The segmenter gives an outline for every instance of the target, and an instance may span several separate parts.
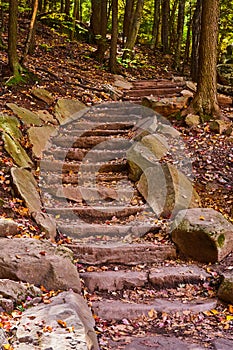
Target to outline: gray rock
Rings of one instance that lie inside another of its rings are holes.
[[[19,193],[25,202],[30,212],[30,213],[35,212],[40,212],[41,210],[41,203],[40,199],[38,186],[36,181],[31,172],[25,169],[19,168],[13,168],[11,169],[11,173],[13,180],[14,184],[16,187]]]
[[[121,320],[124,318],[131,320],[142,316],[143,315],[148,316],[148,313],[152,310],[159,312],[175,313],[177,312],[188,311],[196,313],[203,312],[215,308],[217,304],[217,300],[212,299],[186,303],[181,302],[176,300],[172,301],[163,299],[154,299],[152,303],[145,304],[137,303],[129,303],[128,301],[116,300],[104,299],[100,301],[93,302],[92,306],[93,312],[103,319],[108,320]]]
[[[14,304],[12,300],[11,299],[3,298],[0,296],[0,311],[8,312],[9,313],[13,311],[14,309]]]
[[[218,291],[218,297],[222,300],[233,305],[233,272],[228,272],[223,274],[223,280]]]
[[[49,140],[52,135],[54,136],[56,132],[56,127],[54,126],[44,125],[46,126],[36,127],[30,127],[27,132],[30,142],[32,145],[32,151],[35,157],[38,158],[42,158],[43,152],[44,151]]]
[[[217,120],[210,122],[209,126],[211,131],[212,131],[219,134],[228,134],[226,135],[230,136],[233,130],[233,125],[231,121]]]
[[[12,157],[15,164],[23,168],[31,168],[33,164],[31,160],[26,152],[19,142],[7,133],[4,132],[2,136],[4,143],[4,147],[5,149],[11,157]]]
[[[4,344],[8,344],[8,343],[5,332],[4,331],[1,327],[0,330],[0,347],[4,345]]]
[[[9,219],[1,217],[0,220],[0,237],[4,237],[12,235],[16,235],[18,232],[19,227],[20,225],[11,219]]]
[[[143,145],[139,142],[135,142],[132,146],[127,152],[127,158],[129,166],[129,178],[134,181],[138,181],[139,180],[141,175],[146,169],[155,165],[159,162],[160,159],[155,156],[147,147]]]
[[[144,286],[147,282],[147,272],[127,271],[102,271],[98,272],[89,272],[81,273],[80,276],[84,281],[86,286],[91,293],[96,290],[103,291],[112,291]]]
[[[44,102],[48,104],[50,104],[54,103],[55,99],[51,93],[47,90],[43,88],[35,88],[31,90],[32,97],[33,96]]]
[[[72,289],[77,292],[80,292],[81,287],[78,273],[76,268],[72,261],[72,253],[69,249],[59,246],[58,247],[47,241],[43,241],[35,239],[25,238],[13,239],[1,238],[0,265],[0,278],[26,282],[39,286],[43,285],[46,289],[63,290]]]
[[[218,77],[218,81],[223,85],[233,85],[233,64],[219,64],[217,67]]]
[[[164,164],[157,163],[152,167],[146,169],[142,175],[137,185],[139,191],[153,210],[157,217],[161,216],[166,217],[174,216],[179,210],[188,208],[198,206],[199,202],[199,198],[190,180],[174,166],[168,163]]]
[[[169,149],[169,146],[167,142],[165,137],[160,135],[152,134],[150,135],[144,136],[141,141],[141,143],[149,149],[158,159],[162,158],[166,154]]]
[[[41,295],[42,294],[41,290],[33,285],[31,285],[27,283],[19,282],[7,279],[0,279],[0,296],[10,299],[15,303],[19,303],[26,300],[27,297],[33,298]]]
[[[171,228],[172,232],[172,238],[182,253],[200,262],[213,262],[220,261],[231,252],[233,251],[233,225],[229,222],[219,213],[212,209],[204,208],[198,208],[194,209],[183,210],[179,212],[174,221]]]
[[[81,117],[88,109],[83,103],[77,100],[72,100],[63,98],[58,100],[56,105],[55,108],[55,115],[60,124],[62,125],[72,120],[75,120]]]
[[[220,338],[213,341],[213,345],[215,350],[232,350],[233,348],[233,339],[224,339]]]
[[[58,125],[58,122],[56,118],[46,110],[38,110],[36,113],[41,120],[46,124],[50,123],[48,124]]]
[[[126,90],[128,90],[132,89],[133,85],[133,84],[127,81],[123,76],[119,75],[114,75],[115,82],[112,84],[118,88]]]
[[[16,336],[16,340],[12,344],[15,349],[24,349],[23,346],[33,344],[33,349],[44,350],[48,349],[59,350],[68,350],[72,349],[85,350],[97,350],[99,349],[96,335],[94,329],[95,323],[90,310],[85,301],[81,296],[71,291],[67,292],[64,292],[52,298],[50,304],[41,304],[24,311],[17,327]],[[51,326],[51,331],[43,331],[41,330],[47,326]],[[64,326],[63,326],[57,321],[64,322]]]
[[[124,344],[127,345],[123,348],[126,350],[179,350],[204,350],[205,348],[197,344],[191,344],[181,340],[173,336],[167,335],[162,336],[158,335],[156,336],[151,336],[136,338],[132,340],[129,344]]]
[[[149,274],[149,281],[157,288],[171,287],[175,288],[178,284],[195,283],[199,283],[205,280],[210,276],[205,270],[198,267],[196,265],[180,266],[164,266],[152,269]]]
[[[6,103],[7,107],[11,109],[22,121],[26,126],[29,126],[34,125],[39,126],[43,125],[43,123],[37,115],[37,114],[25,108],[20,107],[13,103]]]
[[[162,123],[158,123],[157,132],[158,133],[159,133],[166,136],[167,137],[177,138],[181,136],[180,132],[173,127],[169,125]]]
[[[193,92],[196,92],[197,88],[197,83],[195,83],[191,81],[186,81],[186,84],[187,88]]]
[[[158,120],[156,115],[148,117],[145,118],[145,117],[141,120],[139,120],[133,128],[134,136],[134,140],[136,141],[140,141],[142,138],[143,137],[152,133],[156,133],[157,128],[158,124]]]
[[[182,108],[186,107],[190,98],[189,96],[174,97],[168,98],[163,98],[161,99],[157,97],[153,96],[145,96],[147,97],[143,97],[142,102],[143,106],[148,107],[165,117],[167,117],[172,114],[179,112]]]
[[[1,129],[6,133],[13,138],[18,140],[22,137],[22,133],[19,128],[20,126],[20,122],[17,117],[0,114],[0,129]]]
[[[200,116],[193,114],[188,114],[185,119],[186,124],[190,127],[196,126],[200,124]]]
[[[42,212],[33,212],[32,215],[32,217],[40,228],[46,233],[46,238],[49,238],[54,240],[56,236],[56,231],[57,229],[55,219],[50,215],[46,213]]]

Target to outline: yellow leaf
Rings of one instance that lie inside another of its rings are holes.
[[[66,322],[61,320],[57,320],[57,323],[60,325],[64,328],[68,327],[67,326]]]
[[[152,309],[148,312],[148,316],[151,318],[157,317],[157,312],[153,309]]]
[[[233,315],[227,315],[226,318],[227,321],[229,321],[233,320]]]
[[[211,313],[215,315],[219,314],[219,312],[217,310],[213,309],[212,308]]]
[[[233,314],[233,305],[229,305],[229,312]]]
[[[204,216],[200,216],[199,219],[201,220],[205,220],[205,217]]]
[[[5,344],[4,346],[3,344],[3,349],[6,350],[14,350],[14,348],[9,344]]]

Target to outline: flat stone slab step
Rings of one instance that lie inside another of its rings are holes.
[[[73,130],[77,128],[77,130],[89,131],[97,129],[106,130],[128,130],[132,128],[136,123],[136,121],[131,121],[123,122],[125,121],[115,122],[108,122],[102,123],[101,121],[99,122],[95,122],[93,121],[91,122],[83,120],[78,120],[76,121],[72,121],[71,123],[67,124],[63,127],[62,126],[62,130]]]
[[[130,147],[132,144],[129,139],[125,139],[121,137],[117,138],[116,136],[115,138],[108,136],[89,136],[85,137],[85,136],[81,137],[69,136],[66,137],[62,136],[58,136],[53,138],[52,143],[58,146],[60,146],[67,149],[67,151],[71,148],[92,148],[96,146],[96,149],[101,150],[99,149],[106,150],[104,149],[111,150],[124,150]]]
[[[80,185],[80,180],[76,173],[72,174],[62,173],[62,171],[59,175],[58,172],[56,173],[45,173],[41,174],[41,186],[43,185],[62,184],[73,184]],[[96,178],[97,183],[101,183],[102,182],[106,183],[113,182],[113,180],[116,184],[118,181],[128,181],[128,177],[126,174],[120,173],[116,173],[114,174],[110,172],[108,173],[99,173]],[[85,185],[85,177],[86,179],[88,184],[89,177],[94,175],[92,174],[94,173],[85,173],[87,174],[82,174],[82,181]]]
[[[67,244],[66,246],[73,251],[75,259],[77,259],[81,263],[93,265],[97,265],[111,263],[117,264],[128,265],[130,266],[144,263],[148,264],[169,259],[177,259],[177,254],[175,245],[171,244],[150,244],[146,243],[138,244],[113,243],[103,242],[98,244],[89,244],[87,245],[78,243],[74,244]]]
[[[67,150],[66,148],[52,147],[52,149],[46,151],[43,158],[44,160],[48,159],[63,160],[67,159],[69,160],[80,161],[84,159],[88,152],[88,159],[89,161],[98,162],[102,161],[106,159],[110,160],[122,158],[126,158],[126,153],[127,149],[111,150],[98,150],[94,149],[89,152],[89,149],[75,148],[71,148]]]
[[[77,206],[73,205],[72,207],[61,207],[55,208],[45,207],[46,212],[52,214],[56,216],[68,218],[86,217],[105,219],[111,218],[114,216],[118,218],[121,218],[136,214],[145,210],[145,206],[129,206],[127,207],[123,205],[121,206],[86,206],[88,207],[82,206]]]
[[[97,136],[114,136],[118,135],[124,137],[124,136],[128,136],[129,130],[107,129],[102,128],[104,129],[100,129],[80,130],[73,129],[69,130],[60,130],[63,132],[60,132],[58,136],[61,137],[67,137],[65,138],[72,136],[78,137]]]
[[[176,288],[180,284],[196,284],[202,282],[211,276],[205,270],[200,268],[195,265],[185,266],[181,266],[162,266],[155,269],[150,269],[146,271],[133,271],[127,270],[91,272],[80,273],[81,278],[84,280],[86,286],[91,293],[95,291],[101,291],[99,292],[107,291],[109,292],[131,288],[142,287],[149,283],[157,289],[170,288]]]
[[[156,299],[150,304],[139,304],[126,302],[118,300],[106,299],[105,300],[93,302],[92,307],[93,313],[105,320],[110,320],[135,319],[144,315],[147,316],[150,311],[153,310],[157,312],[175,313],[178,312],[189,311],[193,313],[198,313],[208,311],[216,308],[217,303],[217,299],[202,299],[196,300],[192,302],[186,303],[179,301],[171,301],[163,299]]]
[[[133,337],[131,338],[127,337],[127,340],[122,340],[115,342],[111,341],[109,342],[110,350],[118,350],[122,349],[127,350],[206,350],[206,348],[199,344],[191,343],[190,340],[186,341],[182,340],[170,335],[151,335],[151,334],[145,337]],[[230,348],[217,348],[214,350],[230,350]]]
[[[154,226],[153,224],[135,221],[133,224],[117,224],[110,221],[109,224],[99,224],[82,222],[80,223],[75,222],[67,223],[63,221],[57,220],[57,226],[59,231],[67,235],[72,238],[76,239],[80,239],[86,237],[90,237],[93,239],[103,237],[111,237],[124,240],[123,239],[130,235],[134,237],[139,237],[143,235],[148,232],[158,232],[158,227]]]
[[[71,171],[76,173],[80,172],[84,173],[85,172],[92,172],[96,173],[97,172],[101,173],[110,172],[117,172],[126,171],[127,169],[127,160],[123,159],[116,159],[118,160],[114,160],[107,162],[108,161],[97,163],[99,162],[93,163],[88,163],[76,161],[69,162],[69,161],[44,160],[40,162],[40,168],[44,171],[56,172],[60,173],[71,172]]]
[[[57,198],[63,198],[74,201],[79,202],[83,200],[87,200],[91,202],[100,201],[109,199],[121,202],[129,202],[134,195],[136,195],[137,191],[131,187],[121,188],[115,189],[111,187],[99,186],[94,187],[72,186],[68,186],[56,185],[49,187],[43,187],[43,193],[49,193],[52,197]]]

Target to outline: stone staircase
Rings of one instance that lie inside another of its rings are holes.
[[[108,332],[100,332],[100,349],[112,349],[144,350],[151,349],[202,349],[207,348],[218,349],[207,339],[205,344],[195,339],[180,340],[169,330],[159,331],[158,321],[163,320],[165,313],[168,319],[174,315],[199,315],[216,307],[217,303],[214,293],[208,292],[208,287],[215,283],[213,276],[202,267],[178,260],[176,248],[169,238],[166,228],[167,222],[156,218],[148,205],[128,178],[126,152],[132,146],[133,128],[137,122],[153,113],[141,106],[126,102],[119,107],[119,103],[103,104],[92,108],[84,113],[80,118],[64,124],[50,142],[41,162],[40,185],[44,207],[56,220],[61,237],[69,236],[73,239],[67,246],[73,251],[83,283],[83,291],[91,307],[97,323],[97,331],[102,323],[111,321],[125,324],[138,319],[148,322],[148,329],[144,332],[147,342],[137,331],[137,326],[129,327],[128,336],[120,331],[117,338]],[[186,336],[177,327],[177,331],[181,338]],[[138,336],[142,337],[141,346]]]

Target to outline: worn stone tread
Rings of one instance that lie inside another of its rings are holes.
[[[208,299],[200,300],[193,302],[185,303],[176,300],[172,301],[161,299],[156,299],[150,304],[139,304],[126,302],[119,300],[106,299],[92,303],[92,308],[93,312],[101,318],[105,320],[121,320],[125,318],[128,319],[134,319],[143,315],[148,315],[148,312],[152,310],[152,309],[158,312],[174,313],[177,312],[188,311],[196,313],[207,311],[215,308],[217,304],[217,299]]]
[[[131,243],[133,244],[119,242],[115,243],[103,242],[98,244],[89,244],[87,245],[78,243],[68,244],[67,245],[68,248],[73,251],[75,259],[82,263],[87,264],[95,265],[111,263],[127,265],[134,265],[146,263],[154,263],[159,261],[163,261],[169,259],[176,259],[177,255],[175,245],[171,244],[151,244],[145,243],[139,244]]]

